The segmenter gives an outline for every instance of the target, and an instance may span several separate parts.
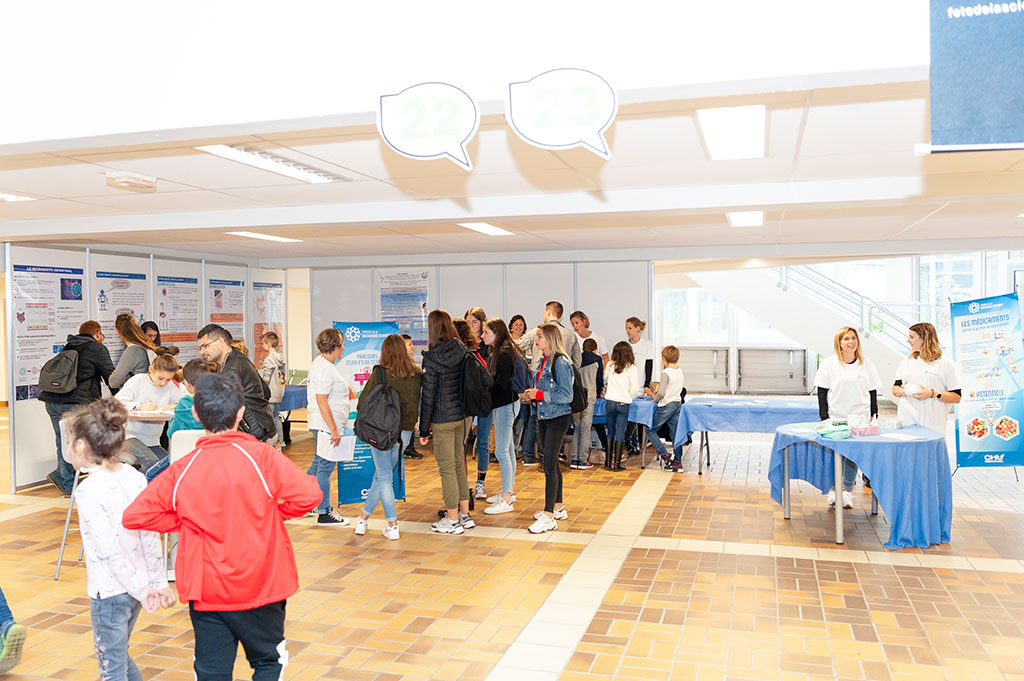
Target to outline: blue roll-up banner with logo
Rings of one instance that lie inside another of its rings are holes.
[[[345,380],[360,394],[370,376],[373,366],[378,363],[383,341],[388,335],[400,332],[395,325],[387,323],[345,322],[334,322],[333,327],[345,334],[345,346],[338,368]],[[339,505],[364,503],[374,476],[374,467],[370,445],[356,439],[353,461],[339,463],[338,483]],[[399,456],[399,462],[392,480],[396,499],[405,499],[404,468],[404,457]],[[356,410],[356,401],[352,401],[349,422],[343,435],[354,436],[353,427]]]
[[[957,429],[957,465],[962,466],[999,466],[1024,465],[1024,439],[1020,431],[1024,416],[1024,360],[1019,370],[1016,361],[1023,356],[1021,315],[1017,293],[951,304],[954,355],[962,377],[962,400],[958,408]]]
[[[1019,59],[1024,37],[1024,1],[966,3],[930,0],[930,38],[931,42],[930,85],[931,151],[945,151],[1024,148],[1024,72]]]

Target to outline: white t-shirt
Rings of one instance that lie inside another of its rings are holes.
[[[869,358],[864,358],[863,364],[855,360],[851,365],[843,362],[834,354],[823,360],[815,377],[814,386],[827,389],[828,393],[827,397],[829,416],[836,418],[862,417],[866,419],[870,419],[870,390],[882,391],[882,383],[876,368]]]
[[[634,356],[634,367],[641,390],[645,385],[645,365],[647,360],[653,360],[652,367],[651,380],[655,380],[658,375],[658,364],[657,359],[652,352],[652,344],[650,340],[645,337],[641,337],[636,343],[630,343]]]
[[[349,412],[349,386],[335,365],[320,354],[311,363],[308,376],[307,393],[307,418],[309,430],[321,430],[330,433],[330,429],[320,412],[315,395],[328,395],[328,403],[339,432],[343,432],[346,426]]]
[[[597,350],[595,354],[602,355],[608,352],[604,338],[598,334],[591,332],[591,335],[585,338],[576,333],[577,338],[582,352],[584,340],[593,339],[597,345]]]
[[[962,388],[961,376],[955,363],[949,357],[942,357],[929,363],[919,358],[902,360],[897,370],[896,379],[901,380],[904,388],[913,385],[920,385],[938,392],[946,392]],[[902,420],[945,433],[950,406],[933,398],[919,400],[911,396],[909,389],[907,395],[898,401],[898,415]]]

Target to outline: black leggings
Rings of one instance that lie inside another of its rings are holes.
[[[570,413],[550,419],[538,419],[538,440],[540,444],[543,458],[543,467],[545,475],[545,502],[544,511],[553,512],[555,503],[562,504],[562,473],[559,461],[559,455],[571,416]]]

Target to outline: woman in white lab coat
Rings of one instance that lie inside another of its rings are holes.
[[[943,357],[935,328],[931,323],[920,323],[909,327],[908,342],[912,351],[908,358],[903,360],[898,367],[892,394],[899,399],[898,416],[906,423],[913,423],[945,434],[950,405],[960,403],[962,383],[959,371],[955,363],[948,357]]]
[[[831,418],[854,419],[869,419],[878,414],[877,393],[882,384],[878,372],[871,360],[863,356],[858,331],[852,327],[841,327],[834,337],[834,355],[824,358],[815,378],[819,404],[819,415],[822,420]],[[856,477],[857,467],[851,460],[844,458],[843,486],[842,497],[844,508],[853,508],[851,491]],[[836,492],[834,488],[828,494],[828,505],[836,504]]]

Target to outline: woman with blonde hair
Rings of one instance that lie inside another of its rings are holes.
[[[399,533],[393,483],[393,473],[400,460],[402,452],[410,442],[417,418],[421,386],[421,373],[407,351],[405,341],[399,334],[391,334],[383,340],[379,365],[383,371],[387,386],[394,389],[399,397],[401,421],[401,436],[387,452],[371,446],[375,474],[362,511],[356,520],[355,534],[362,535],[366,533],[367,521],[379,502],[382,506],[387,523],[382,535],[389,540],[398,540]],[[375,368],[360,394],[358,405],[362,407],[364,401],[378,384],[378,373]]]
[[[838,330],[834,338],[834,354],[823,359],[815,377],[814,385],[817,390],[820,418],[824,420],[830,418],[866,420],[878,415],[877,394],[882,385],[877,371],[871,360],[863,356],[859,334],[855,328],[846,326]],[[844,457],[843,462],[844,469],[842,499],[844,508],[853,508],[851,491],[857,474],[857,465]],[[836,491],[833,487],[828,496],[829,506],[836,504]]]
[[[153,344],[132,315],[125,313],[117,316],[115,320],[115,328],[119,338],[125,347],[108,382],[111,391],[115,392],[121,388],[129,378],[135,375],[147,373],[152,362],[156,355],[157,346]]]
[[[535,379],[535,387],[527,389],[525,393],[528,398],[535,401],[538,421],[538,441],[540,442],[545,476],[545,508],[534,515],[535,522],[529,526],[529,532],[536,534],[557,529],[557,520],[569,517],[563,503],[562,476],[558,455],[569,424],[573,389],[574,375],[572,361],[565,348],[560,327],[552,323],[547,323],[540,326],[534,340],[534,347],[543,354]]]
[[[899,398],[898,413],[901,419],[944,433],[950,406],[961,402],[962,382],[958,368],[952,360],[943,356],[935,327],[929,323],[919,323],[911,326],[908,335],[908,343],[912,351],[908,358],[903,360],[898,367],[892,393],[895,397]]]

